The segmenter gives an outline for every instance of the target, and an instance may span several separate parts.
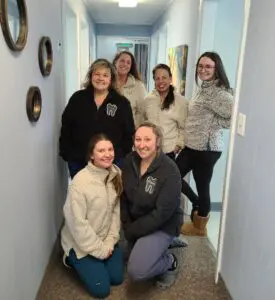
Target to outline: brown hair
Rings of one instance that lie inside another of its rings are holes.
[[[100,68],[105,68],[110,70],[111,74],[111,83],[109,88],[112,89],[116,90],[117,89],[116,78],[116,71],[114,67],[108,60],[99,58],[101,59],[99,59],[95,60],[90,66],[87,73],[84,81],[82,85],[83,88],[88,88],[86,87],[92,86],[91,79],[91,77],[93,73],[96,70]]]
[[[88,146],[87,157],[87,161],[91,161],[90,155],[91,157],[91,155],[94,151],[96,144],[101,141],[109,141],[113,144],[111,140],[104,134],[96,134],[91,138]],[[120,196],[122,193],[123,187],[122,183],[122,179],[120,173],[116,173],[118,174],[113,178],[112,182],[114,186],[114,188],[118,196]]]
[[[175,102],[174,90],[174,86],[172,85],[170,85],[169,88],[168,93],[165,98],[162,104],[161,110],[169,109],[171,105]],[[154,81],[155,79],[156,71],[160,69],[166,70],[168,73],[170,78],[172,78],[172,74],[171,70],[169,66],[165,64],[159,64],[154,67],[152,72]]]
[[[199,63],[201,58],[206,57],[212,60],[215,64],[215,78],[217,81],[216,85],[219,86],[223,87],[228,90],[231,90],[229,81],[225,71],[225,69],[222,61],[221,58],[218,53],[214,52],[205,52],[198,58],[196,66],[195,79],[196,84],[198,84],[198,69]]]
[[[140,81],[141,81],[141,78],[139,73],[137,67],[136,61],[134,55],[129,51],[123,50],[125,51],[118,52],[113,60],[113,64],[116,69],[116,63],[118,59],[119,59],[122,54],[126,54],[126,55],[130,56],[131,60],[131,68],[129,72],[134,78]]]
[[[163,139],[163,133],[161,128],[153,123],[148,121],[145,121],[137,127],[136,131],[136,133],[139,128],[144,127],[151,128],[156,137],[157,141],[157,153],[160,153],[162,151]]]

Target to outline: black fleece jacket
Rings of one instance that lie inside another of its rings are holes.
[[[62,115],[62,122],[61,133],[59,141],[60,151],[60,156],[67,161],[86,161],[88,143],[92,136],[98,133],[104,133],[112,140],[115,150],[115,158],[120,159],[130,152],[132,148],[132,138],[135,130],[133,116],[130,104],[127,98],[124,97],[114,90],[111,90],[101,106],[98,109],[94,100],[94,91],[92,85],[84,90],[80,90],[73,94],[68,103]]]
[[[132,152],[125,158],[122,171],[123,181],[123,186],[124,190],[121,199],[121,219],[126,239],[130,241],[134,241],[141,237],[145,236],[159,230],[163,231],[173,236],[178,236],[180,232],[180,228],[183,222],[183,213],[180,207],[181,183],[181,175],[175,163],[163,153],[159,154],[152,163],[145,174],[140,177],[140,158],[136,152]]]

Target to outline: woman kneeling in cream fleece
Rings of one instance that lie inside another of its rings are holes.
[[[110,285],[120,285],[123,281],[124,265],[122,250],[118,247],[117,243],[119,239],[120,223],[120,206],[119,197],[122,191],[122,184],[120,170],[113,164],[114,156],[114,150],[112,142],[104,135],[100,134],[93,137],[90,142],[88,151],[89,155],[89,160],[88,165],[75,176],[69,188],[67,198],[64,207],[65,224],[61,233],[61,241],[64,252],[65,263],[73,268],[77,273],[91,295],[98,298],[106,298],[110,293]]]

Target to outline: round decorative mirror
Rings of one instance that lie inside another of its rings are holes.
[[[28,119],[32,122],[37,122],[40,116],[42,108],[42,100],[41,93],[39,88],[35,86],[33,86],[29,88],[27,95],[26,107]]]
[[[26,7],[25,0],[0,0],[0,21],[4,37],[9,48],[14,51],[21,51],[25,46],[27,40],[28,30],[28,26],[27,11]]]
[[[49,76],[51,72],[53,61],[53,54],[51,41],[49,37],[42,37],[39,44],[39,49],[38,53],[39,65],[41,72],[43,76]]]

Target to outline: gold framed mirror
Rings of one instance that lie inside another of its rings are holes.
[[[53,61],[53,54],[51,41],[49,37],[42,37],[40,40],[39,44],[38,57],[40,70],[42,75],[45,76],[49,76],[51,72]]]
[[[28,31],[28,24],[27,11],[26,7],[25,0],[0,0],[0,21],[4,37],[7,44],[10,49],[14,51],[21,51],[25,46],[27,41]]]
[[[30,121],[33,122],[37,122],[40,116],[42,108],[42,99],[40,89],[36,86],[31,86],[28,91],[27,96],[26,103],[26,107],[27,115]]]

